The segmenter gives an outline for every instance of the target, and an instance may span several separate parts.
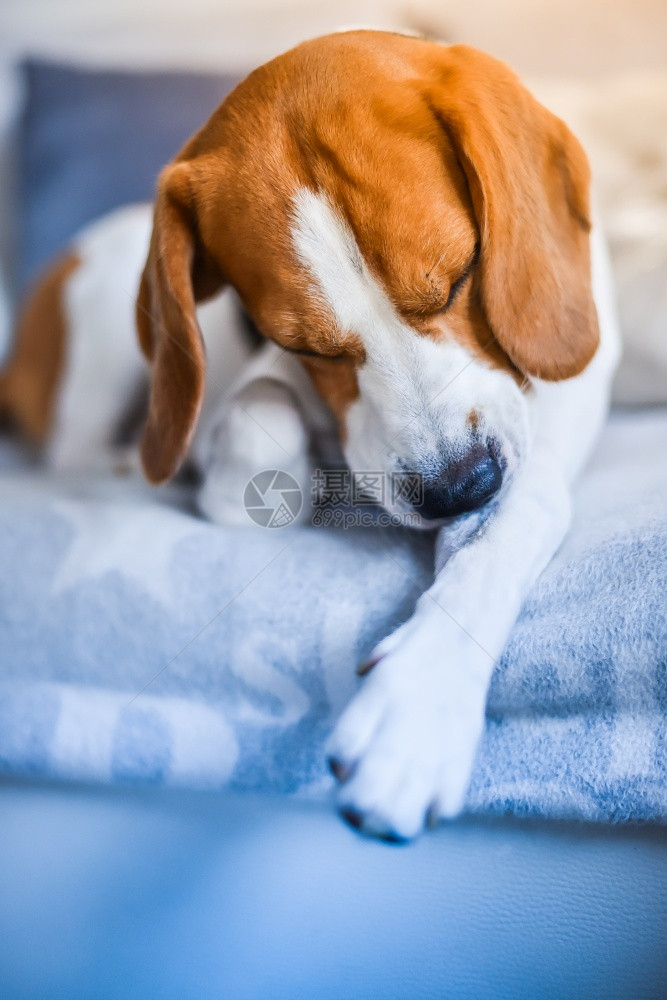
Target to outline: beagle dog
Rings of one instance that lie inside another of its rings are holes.
[[[131,206],[94,225],[45,276],[24,310],[15,355],[0,383],[1,400],[34,439],[46,440],[51,462],[60,467],[87,466],[109,448],[112,429],[142,375],[132,322],[134,288],[139,342],[151,369],[149,410],[141,442],[142,467],[152,484],[169,480],[189,455],[202,473],[201,510],[224,523],[245,518],[240,494],[251,475],[264,468],[284,469],[306,481],[311,435],[335,433],[352,474],[418,472],[424,487],[418,503],[385,500],[390,514],[415,514],[420,527],[437,529],[434,584],[419,598],[413,616],[379,644],[359,673],[368,675],[334,729],[329,748],[342,814],[355,826],[380,837],[412,839],[426,822],[460,812],[483,727],[488,683],[528,590],[558,548],[571,522],[571,485],[587,459],[605,417],[619,347],[608,264],[598,231],[592,232],[587,158],[567,126],[537,102],[505,65],[472,48],[364,29],[308,41],[258,69],[236,88],[160,176],[154,208]],[[253,352],[240,331],[234,295],[267,341]]]

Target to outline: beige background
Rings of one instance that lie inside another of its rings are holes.
[[[530,75],[568,76],[574,74],[587,77],[626,70],[667,69],[667,0],[472,0],[455,3],[439,0],[409,0],[403,7],[416,26],[446,35],[451,40],[464,41],[486,50],[510,63],[518,72]]]
[[[532,75],[594,75],[628,69],[667,68],[667,0],[423,0],[2,0],[0,7],[0,61],[25,48],[47,52],[82,56],[89,60],[130,60],[141,63],[196,64],[212,67],[245,67],[263,60],[302,39],[351,23],[424,30],[450,41],[464,41],[487,50],[511,63],[518,71]]]

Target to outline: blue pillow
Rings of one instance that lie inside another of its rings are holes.
[[[173,157],[190,135],[199,128],[237,83],[241,77],[177,72],[132,72],[82,69],[30,59],[23,64],[26,98],[19,130],[20,200],[18,283],[22,290],[54,253],[63,248],[80,227],[102,214],[125,203],[152,199],[158,171]]]

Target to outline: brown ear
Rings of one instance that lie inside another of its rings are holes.
[[[162,483],[176,472],[185,457],[196,425],[204,395],[206,362],[204,346],[195,311],[196,302],[218,290],[223,284],[221,276],[201,246],[197,234],[196,211],[193,196],[194,165],[190,162],[178,162],[163,171],[159,178],[150,248],[137,296],[136,318],[139,341],[143,352],[152,365],[152,375],[149,412],[141,443],[142,460],[146,476],[152,483]]]
[[[442,49],[442,75],[432,102],[434,113],[448,134],[465,173],[480,233],[482,297],[487,319],[499,344],[523,373],[549,380],[565,379],[580,373],[594,355],[599,339],[597,316],[592,296],[589,237],[590,227],[589,191],[590,173],[585,152],[565,124],[539,104],[505,65],[467,46],[453,46]]]

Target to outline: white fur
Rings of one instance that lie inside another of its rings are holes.
[[[380,283],[371,275],[352,234],[324,196],[302,188],[295,197],[293,239],[299,258],[313,279],[313,293],[325,303],[338,327],[347,334],[356,334],[364,345],[367,360],[358,370],[359,396],[347,412],[345,456],[353,472],[382,472],[389,475],[403,468],[426,475],[448,459],[462,455],[470,439],[469,417],[474,410],[478,418],[477,435],[491,433],[499,445],[506,463],[506,487],[528,444],[527,405],[513,378],[475,358],[451,336],[446,340],[446,317],[442,317],[443,341],[437,342],[420,335],[400,318]]]
[[[311,514],[309,503],[312,467],[309,455],[310,436],[329,426],[330,418],[298,358],[270,342],[261,347],[237,377],[228,393],[219,393],[210,418],[198,434],[195,446],[198,467],[207,474],[198,500],[203,513],[218,523],[248,526],[250,522],[243,504],[244,488],[252,477],[266,469],[279,469],[290,474],[302,488],[304,499],[298,521],[307,521]]]
[[[124,407],[139,384],[144,367],[137,346],[134,322],[134,303],[151,233],[151,212],[148,204],[126,207],[95,223],[82,232],[73,249],[82,261],[65,286],[65,308],[67,333],[65,368],[53,432],[48,445],[48,461],[57,470],[88,468],[108,459],[112,433]]]
[[[349,777],[340,788],[340,806],[354,813],[367,831],[409,838],[419,831],[428,815],[447,818],[461,810],[483,724],[487,691],[492,669],[504,646],[527,591],[559,546],[570,524],[570,483],[584,462],[598,434],[608,404],[609,386],[619,351],[607,260],[597,233],[593,245],[594,282],[602,335],[601,345],[593,361],[579,377],[555,385],[537,381],[522,395],[508,376],[471,359],[455,344],[434,344],[416,334],[396,314],[382,288],[370,274],[351,233],[323,197],[304,190],[296,198],[294,240],[300,259],[312,276],[315,294],[328,305],[339,327],[361,337],[368,359],[359,371],[360,397],[347,416],[347,456],[354,471],[381,461],[388,472],[398,457],[419,470],[440,450],[453,451],[465,434],[465,419],[472,409],[480,415],[482,426],[502,442],[509,471],[500,501],[482,527],[479,516],[470,517],[467,538],[458,524],[440,529],[436,547],[436,579],[420,599],[413,617],[378,646],[371,659],[379,661],[339,721],[330,742],[330,753]]]

